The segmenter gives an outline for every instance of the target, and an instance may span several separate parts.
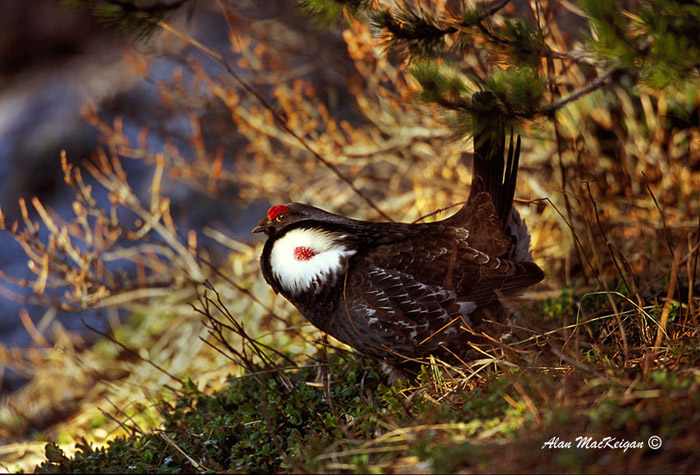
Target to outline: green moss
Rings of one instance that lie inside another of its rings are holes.
[[[327,401],[323,389],[309,386],[306,382],[314,379],[316,368],[304,368],[290,375],[291,386],[282,385],[283,379],[269,373],[232,379],[226,389],[211,395],[200,393],[190,381],[175,404],[161,403],[161,410],[165,420],[161,430],[155,433],[115,439],[105,448],[97,449],[83,442],[73,459],[68,460],[56,446],[47,445],[47,461],[38,468],[44,472],[158,472],[175,473],[182,470],[206,470],[242,472],[273,472],[292,470],[300,464],[313,466],[315,455],[333,442],[340,429],[362,436],[376,430],[383,411],[367,397],[379,386],[379,376],[375,369],[364,370],[355,362],[336,356],[330,367],[335,380],[342,377],[344,384],[331,389],[333,407]],[[341,415],[339,421],[333,413],[333,409]]]
[[[624,363],[615,348],[601,344],[582,345],[578,352],[568,348],[566,354],[598,372],[594,374],[574,366],[563,368],[557,354],[553,360],[543,349],[512,366],[459,383],[435,366],[423,368],[415,381],[387,385],[377,363],[350,354],[329,352],[327,363],[282,371],[261,368],[244,376],[230,379],[224,390],[211,394],[201,393],[190,379],[177,394],[164,392],[155,406],[164,422],[158,430],[147,434],[135,429],[133,436],[117,438],[101,449],[80,441],[75,456],[69,459],[54,443],[46,446],[47,459],[36,472],[173,473],[197,471],[228,472],[305,472],[334,471],[376,473],[396,471],[404,462],[437,472],[521,470],[539,472],[623,471],[638,450],[647,461],[667,453],[646,448],[622,452],[579,449],[543,449],[543,443],[554,437],[573,442],[580,435],[599,440],[609,436],[630,441],[645,441],[654,434],[663,438],[665,450],[675,450],[674,460],[682,461],[695,451],[698,441],[696,428],[700,423],[700,378],[695,370],[699,344],[695,341],[676,341],[667,352],[678,367],[644,372],[642,364]],[[542,320],[557,325],[583,307],[593,316],[609,313],[607,296],[590,295],[582,300],[565,291],[559,298],[544,302],[536,312],[552,312]],[[142,418],[144,409],[133,405],[130,411]],[[99,428],[105,419],[96,417],[89,425]],[[328,386],[314,382],[320,380],[333,382]]]

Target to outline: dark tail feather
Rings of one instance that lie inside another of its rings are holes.
[[[470,198],[482,191],[488,192],[492,197],[494,205],[504,229],[508,226],[511,212],[517,178],[521,141],[519,135],[514,148],[513,139],[514,135],[511,129],[507,155],[505,145],[506,139],[505,126],[501,124],[494,130],[482,130],[474,136],[473,180]]]

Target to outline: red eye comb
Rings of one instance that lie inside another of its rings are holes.
[[[269,221],[273,221],[280,213],[288,212],[289,211],[289,207],[284,205],[278,205],[271,207],[268,212],[267,215]]]

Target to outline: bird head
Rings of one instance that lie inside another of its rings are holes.
[[[293,202],[272,206],[268,211],[265,217],[263,217],[251,231],[253,233],[264,232],[269,238],[292,226],[303,221],[314,221],[331,222],[345,219],[338,216],[306,204]]]

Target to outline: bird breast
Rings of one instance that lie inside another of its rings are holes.
[[[289,231],[275,241],[270,252],[270,267],[275,278],[284,290],[293,295],[297,295],[310,291],[317,294],[323,286],[336,284],[339,276],[344,272],[347,259],[357,252],[343,243],[344,235],[323,230],[299,228]]]

